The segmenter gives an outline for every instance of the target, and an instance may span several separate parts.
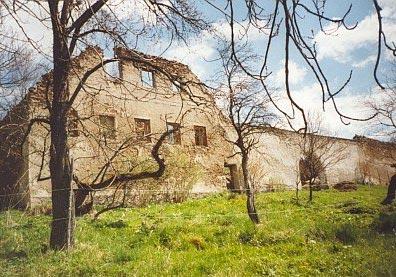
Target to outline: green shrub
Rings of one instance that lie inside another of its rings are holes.
[[[358,233],[356,229],[353,225],[349,223],[344,223],[346,224],[343,224],[336,229],[335,234],[336,239],[345,244],[351,244],[357,241]]]
[[[202,167],[193,160],[190,155],[180,149],[173,149],[173,152],[168,153],[168,157],[166,160],[166,167],[164,175],[158,180],[158,185],[164,192],[164,201],[176,203],[184,202],[188,197],[193,186],[197,181],[203,177],[203,172]]]
[[[140,180],[134,183],[133,187],[128,187],[126,193],[126,205],[144,207],[151,203],[169,202],[178,203],[185,201],[188,197],[194,184],[204,176],[202,166],[197,163],[185,150],[178,147],[169,147],[165,144],[161,151],[165,161],[165,170],[162,176],[156,179],[152,178],[148,179]],[[133,154],[125,156],[122,161],[114,161],[114,164],[120,165],[119,172],[130,172],[136,174],[146,171],[156,171],[158,166],[153,159],[145,156],[138,157]],[[117,203],[123,202],[123,190],[120,189],[115,195],[105,195],[99,201],[100,204],[106,205],[114,201]]]
[[[395,233],[396,235],[396,212],[388,213],[381,212],[379,216],[374,222],[374,227],[379,233],[390,234]]]

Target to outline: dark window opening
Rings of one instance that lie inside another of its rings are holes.
[[[79,136],[78,121],[78,114],[76,110],[72,109],[69,111],[68,126],[68,133],[70,137],[77,137]]]
[[[151,142],[151,138],[150,136],[151,132],[150,121],[149,119],[143,119],[135,118],[135,130],[138,138],[139,138],[146,141]]]
[[[195,144],[198,146],[208,146],[207,140],[206,129],[205,127],[201,126],[194,126],[195,138]]]
[[[110,115],[100,115],[99,117],[100,131],[101,137],[113,139],[117,138],[116,137],[116,132],[115,117]]]
[[[141,77],[142,85],[146,87],[154,87],[154,73],[151,71],[141,70]]]
[[[174,131],[168,135],[168,142],[171,144],[181,144],[181,137],[180,128],[180,124],[176,123],[171,123],[167,122],[167,130],[170,131]]]
[[[237,192],[241,193],[242,191],[238,167],[236,164],[231,164],[225,163],[224,166],[228,168],[230,174],[228,178],[227,176],[227,188],[233,192]]]

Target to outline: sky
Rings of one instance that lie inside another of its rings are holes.
[[[374,82],[373,73],[376,51],[377,30],[378,26],[374,9],[370,0],[329,0],[325,11],[328,17],[334,18],[342,16],[352,3],[352,9],[347,19],[347,23],[352,25],[358,23],[357,27],[353,30],[340,29],[331,35],[326,35],[319,30],[317,20],[313,17],[308,15],[301,19],[300,25],[305,35],[310,33],[313,29],[313,40],[317,43],[318,58],[329,81],[330,86],[335,90],[347,79],[351,70],[353,71],[351,82],[336,99],[339,108],[344,114],[358,118],[365,118],[370,114],[365,106],[366,102],[377,97],[379,91]],[[290,82],[293,99],[309,113],[319,113],[323,120],[323,124],[330,134],[352,139],[355,134],[374,137],[378,135],[371,132],[370,125],[375,125],[377,121],[365,122],[348,121],[349,125],[343,124],[334,110],[330,102],[325,106],[325,111],[322,110],[320,88],[312,73],[294,49],[292,48],[290,62]],[[212,34],[207,31],[203,31],[196,36],[188,40],[188,44],[180,43],[174,43],[170,48],[163,52],[167,45],[165,39],[154,44],[149,41],[141,40],[137,45],[138,49],[151,54],[163,53],[165,57],[187,64],[202,81],[208,82],[219,69],[217,50],[218,45]],[[271,85],[280,91],[279,105],[290,112],[290,107],[284,96],[284,69],[283,34],[281,30],[279,38],[275,39],[270,53],[269,62],[271,74],[269,81]],[[43,26],[41,21],[29,17],[25,15],[21,15],[20,19],[27,33],[37,44],[43,55],[50,59],[52,36],[51,31]],[[222,14],[203,1],[195,1],[198,8],[211,23],[212,27],[216,32],[229,37],[230,29]],[[384,27],[388,41],[396,41],[396,0],[378,0],[383,9]],[[123,7],[116,10],[126,21],[129,16],[138,14],[145,18],[150,25],[154,19],[148,16],[143,6],[136,6],[136,0],[113,0],[123,3]],[[263,55],[267,35],[251,28],[248,38],[251,48],[259,55]],[[244,17],[245,11],[242,4],[245,1],[234,1],[236,17],[242,25],[246,24]],[[395,57],[385,53],[382,59],[380,75],[386,76],[389,72],[389,68],[385,65]],[[300,127],[302,118],[298,118],[294,121],[295,127]],[[332,24],[325,24],[325,30],[335,29]],[[222,0],[212,1],[222,7]],[[11,23],[13,29],[18,30],[16,23]]]
[[[348,77],[351,70],[353,71],[351,82],[337,98],[338,107],[343,114],[358,118],[365,118],[372,114],[366,109],[366,102],[377,97],[378,90],[373,77],[373,72],[376,52],[377,32],[378,25],[375,12],[371,2],[359,0],[351,1],[329,0],[325,13],[329,17],[341,17],[352,3],[352,9],[347,21],[352,25],[358,22],[358,26],[352,31],[341,28],[330,36],[320,32],[316,18],[306,16],[300,25],[308,31],[314,28],[314,39],[317,44],[318,58],[329,81],[331,87],[338,88]],[[346,121],[349,125],[344,125],[329,102],[322,111],[320,88],[309,68],[304,63],[296,52],[292,50],[290,69],[291,74],[290,81],[293,98],[310,114],[320,114],[323,121],[324,126],[330,134],[352,139],[355,134],[369,136],[383,139],[379,134],[372,133],[371,125],[378,124],[376,120],[368,122]],[[196,41],[187,46],[183,45],[171,49],[166,55],[190,65],[193,71],[203,80],[209,79],[215,67],[211,66],[209,61],[216,58],[216,43],[207,33],[203,33]],[[284,92],[283,43],[279,38],[275,43],[271,53],[270,60],[272,74],[272,84]],[[384,29],[390,41],[396,41],[396,0],[380,0],[383,9]],[[265,42],[264,35],[254,31],[248,36],[252,46],[258,54],[263,54]],[[223,33],[229,32],[222,16],[213,12],[210,16],[214,18],[219,17],[214,24]],[[392,59],[391,55],[385,54],[383,59],[380,73],[385,76],[388,72],[386,64]],[[290,111],[286,101],[279,100],[281,106]],[[301,117],[294,121],[296,127],[301,126]],[[330,23],[325,26],[326,31],[335,28]]]

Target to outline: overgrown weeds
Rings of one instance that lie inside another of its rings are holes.
[[[214,275],[219,276],[246,276],[262,274],[281,276],[370,276],[377,274],[396,275],[396,267],[394,262],[396,239],[395,235],[383,235],[393,228],[395,211],[388,207],[380,213],[380,204],[386,188],[374,187],[361,187],[357,192],[341,193],[330,190],[317,192],[314,203],[297,207],[291,200],[295,193],[290,191],[257,194],[257,207],[262,215],[262,224],[253,226],[245,212],[246,206],[244,195],[230,199],[226,194],[175,204],[165,203],[139,208],[114,210],[93,222],[88,215],[77,220],[76,248],[68,253],[45,251],[49,233],[50,216],[41,215],[34,216],[14,211],[0,214],[0,267],[2,276],[167,276],[171,275],[186,276]],[[307,197],[307,191],[301,191],[302,200]],[[354,211],[357,206],[360,212]]]

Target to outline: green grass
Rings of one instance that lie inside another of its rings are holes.
[[[77,219],[76,248],[69,252],[55,252],[47,250],[50,218],[46,216],[31,216],[14,211],[0,214],[0,275],[9,276],[19,275],[26,276],[134,276],[180,275],[187,276],[212,275],[219,276],[271,275],[278,276],[396,276],[396,237],[395,233],[378,234],[377,227],[381,213],[395,214],[396,206],[384,210],[379,204],[387,191],[381,187],[361,187],[355,192],[337,192],[332,190],[314,193],[314,203],[306,204],[307,194],[303,192],[300,206],[293,202],[294,192],[264,193],[257,196],[257,207],[261,215],[261,224],[256,227],[251,224],[245,213],[245,198],[241,196],[218,195],[198,200],[192,200],[179,204],[169,204],[153,205],[143,208],[117,210],[103,215],[99,220],[93,222],[89,216]]]

